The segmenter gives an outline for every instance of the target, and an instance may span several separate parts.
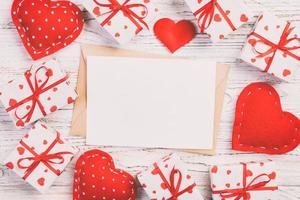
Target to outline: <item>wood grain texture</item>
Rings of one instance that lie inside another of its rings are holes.
[[[239,55],[244,42],[259,12],[264,11],[271,11],[281,18],[295,22],[300,28],[300,0],[246,0],[247,5],[255,12],[256,17],[222,42],[215,44],[210,43],[207,36],[198,34],[192,42],[180,50],[175,54],[181,56],[192,56],[217,60],[219,62],[231,64],[231,71],[225,98],[221,126],[218,136],[217,145],[217,154],[213,156],[206,156],[180,152],[176,152],[187,165],[190,172],[196,179],[197,185],[206,200],[211,199],[209,186],[208,165],[215,163],[223,163],[265,159],[270,158],[276,161],[280,177],[280,200],[293,200],[300,199],[300,148],[282,156],[271,156],[237,152],[231,150],[231,133],[236,99],[241,90],[250,82],[261,81],[273,83],[281,96],[283,108],[300,117],[300,71],[291,83],[281,83],[256,69],[245,64],[236,59]],[[24,71],[32,62],[21,43],[10,17],[10,7],[13,0],[1,0],[0,6],[0,82],[2,83],[21,76]],[[74,160],[46,194],[42,195],[37,192],[3,165],[0,165],[0,199],[45,200],[51,199],[62,200],[72,199],[72,181],[74,165]],[[53,56],[60,60],[63,68],[70,74],[72,83],[75,87],[79,58],[80,43],[90,43],[117,46],[115,42],[99,28],[95,21],[85,10],[85,29],[79,38],[71,45]],[[110,153],[114,158],[117,166],[125,169],[134,174],[141,170],[170,151],[165,149],[131,148],[106,146],[100,148]],[[15,146],[26,130],[20,131],[15,129],[9,117],[2,106],[0,106],[0,161],[4,158]],[[196,21],[183,0],[155,0],[161,11],[161,16],[167,16],[177,19],[188,19]],[[121,47],[151,52],[168,54],[167,50],[158,42],[151,31],[144,31],[128,44]],[[66,135],[69,129],[72,112],[72,107],[70,106],[44,119],[49,125],[57,129]],[[66,136],[69,141],[80,147],[81,151],[92,148],[92,146],[86,146],[83,138]],[[138,200],[144,200],[148,199],[144,192],[140,188]],[[80,4],[80,0],[73,1]]]

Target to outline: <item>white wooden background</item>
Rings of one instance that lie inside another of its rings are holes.
[[[227,39],[217,44],[210,43],[207,36],[198,34],[196,38],[188,45],[177,52],[176,55],[215,59],[220,62],[231,64],[231,70],[223,110],[221,127],[218,135],[217,146],[217,153],[214,157],[180,152],[176,152],[187,165],[205,199],[210,199],[208,165],[215,163],[236,162],[271,158],[276,161],[280,177],[280,199],[287,200],[293,200],[300,199],[300,147],[286,155],[276,156],[260,155],[248,153],[242,153],[231,150],[231,133],[236,99],[241,90],[250,82],[263,81],[274,83],[280,94],[284,108],[300,117],[300,70],[294,80],[288,84],[273,80],[267,75],[236,60],[239,55],[247,34],[251,29],[258,13],[264,10],[272,11],[278,16],[296,23],[300,26],[300,0],[245,0],[249,7],[256,13],[256,17]],[[10,8],[12,0],[0,0],[0,81],[2,82],[22,76],[22,74],[32,62],[22,45],[10,17]],[[46,194],[41,195],[33,189],[20,178],[4,166],[0,164],[0,199],[11,200],[39,200],[46,199],[65,200],[72,199],[72,189],[74,160]],[[64,69],[70,73],[73,85],[75,86],[78,66],[80,43],[88,43],[110,45],[117,45],[111,38],[99,30],[95,21],[85,11],[85,29],[75,43],[56,54],[54,56],[60,60]],[[123,168],[134,174],[143,169],[157,159],[169,152],[169,150],[157,149],[115,147],[107,146],[101,148],[112,155],[118,167]],[[2,107],[0,107],[0,161],[11,151],[25,132],[16,130]],[[176,19],[190,19],[196,21],[183,0],[156,0],[163,15]],[[124,47],[130,49],[138,49],[150,52],[168,53],[164,47],[160,44],[151,31],[145,31]],[[47,123],[67,135],[69,129],[72,112],[72,106],[59,111],[45,119]],[[85,146],[85,138],[67,137],[73,144],[79,146],[82,151],[93,147]],[[144,192],[139,189],[137,199],[146,200],[147,198]]]

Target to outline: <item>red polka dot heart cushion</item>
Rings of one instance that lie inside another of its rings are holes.
[[[237,101],[233,131],[232,144],[233,149],[243,151],[248,151],[260,153],[275,154],[282,154],[290,151],[296,148],[300,141],[300,122],[297,117],[290,113],[282,110],[279,95],[273,87],[265,83],[252,83],[245,88],[241,93]]]
[[[36,60],[54,53],[70,44],[78,37],[82,30],[83,26],[83,18],[80,9],[74,4],[68,1],[37,0],[14,0],[11,11],[12,19],[15,25],[25,47],[32,59]]]
[[[95,149],[86,152],[82,155],[81,155],[76,164],[74,177],[73,200],[103,200],[135,200],[136,196],[135,185],[135,181],[133,177],[128,173],[120,169],[116,169],[112,158],[110,155],[100,150]]]

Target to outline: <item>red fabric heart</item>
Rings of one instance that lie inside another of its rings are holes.
[[[278,154],[282,154],[290,151],[296,148],[300,141],[300,122],[298,118],[289,112],[282,111],[279,95],[273,87],[265,83],[252,83],[245,88],[241,93],[238,99],[236,106],[235,120],[233,130],[232,146],[234,150],[257,152],[257,153]]]
[[[173,53],[181,47],[188,43],[189,42],[194,38],[196,34],[195,32],[195,28],[192,22],[186,20],[182,20],[176,23],[172,20],[167,18],[162,18],[155,23],[154,28],[154,32],[157,38]]]
[[[133,177],[128,173],[120,169],[116,169],[112,158],[110,155],[102,151],[94,149],[86,152],[82,155],[81,155],[76,164],[74,177],[73,200],[80,200],[103,199],[110,200],[114,199],[119,200],[135,200],[136,196],[135,185],[135,181]]]
[[[14,0],[11,11],[12,18],[15,25],[25,47],[32,59],[36,60],[49,55],[63,48],[73,42],[78,37],[82,30],[83,26],[83,18],[80,9],[74,4],[68,1],[35,0]]]

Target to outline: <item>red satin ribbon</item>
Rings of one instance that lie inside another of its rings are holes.
[[[194,13],[195,16],[199,15],[197,22],[201,32],[203,33],[211,24],[213,19],[214,18],[216,9],[217,9],[228,24],[233,31],[237,29],[236,28],[226,13],[217,1],[218,0],[211,0],[206,4],[196,11]]]
[[[47,86],[47,84],[50,78],[52,71],[50,74],[50,69],[44,66],[40,66],[34,73],[34,84],[32,83],[31,78],[32,74],[31,74],[30,70],[26,71],[24,75],[32,93],[33,94],[24,99],[16,103],[10,107],[6,109],[7,113],[16,108],[15,112],[15,117],[20,120],[24,120],[25,118],[25,123],[28,123],[31,119],[34,112],[36,106],[38,106],[41,112],[45,117],[46,113],[46,110],[45,112],[44,107],[40,101],[39,96],[45,92],[51,89],[64,82],[68,79],[67,75],[61,79],[52,84]],[[31,105],[27,113],[22,116],[21,116],[17,113],[18,111],[19,106],[31,101]],[[38,74],[42,70],[44,70],[46,78],[47,79],[43,80],[39,79]]]
[[[105,7],[110,9],[110,11],[104,13],[100,13],[101,16],[108,14],[110,14],[101,24],[101,26],[103,26],[109,22],[119,11],[122,11],[124,15],[130,19],[135,25],[137,27],[136,34],[142,30],[144,28],[140,25],[143,24],[148,30],[149,28],[147,24],[143,19],[148,15],[148,10],[146,6],[142,4],[135,3],[131,4],[129,4],[130,0],[127,0],[122,4],[119,3],[118,0],[107,0],[111,3],[107,4],[100,3],[96,0],[93,2],[101,7]],[[140,16],[133,11],[132,8],[143,8],[145,13],[144,16]]]
[[[248,196],[248,192],[253,191],[261,191],[272,190],[270,191],[278,190],[278,187],[276,186],[272,186],[268,187],[264,186],[267,185],[271,180],[271,179],[268,174],[261,174],[255,177],[251,180],[249,184],[247,184],[247,166],[245,163],[241,163],[243,164],[243,188],[233,189],[217,190],[213,190],[212,193],[214,194],[218,194],[224,199],[230,198],[234,198],[234,200],[238,200],[242,199],[245,200],[249,200]],[[268,180],[257,182],[258,183],[254,183],[260,179],[261,178],[265,178]]]
[[[268,72],[270,68],[275,56],[277,51],[280,50],[285,54],[290,56],[294,58],[299,61],[300,61],[300,57],[290,51],[300,49],[300,44],[297,46],[288,47],[287,45],[291,42],[296,41],[300,42],[300,38],[297,38],[297,36],[290,38],[289,37],[295,27],[289,27],[292,25],[288,22],[282,34],[278,43],[279,44],[276,44],[267,39],[260,35],[254,32],[251,33],[250,36],[252,35],[258,38],[259,39],[253,47],[254,51],[259,55],[255,56],[258,58],[262,58],[271,54],[273,55],[270,58],[264,71]],[[255,48],[256,44],[259,44],[257,43],[262,43],[270,47],[270,48],[263,52],[260,51]]]
[[[25,174],[23,177],[24,180],[31,174],[40,163],[43,163],[49,169],[58,176],[59,176],[61,172],[50,165],[53,164],[60,164],[64,163],[64,159],[63,155],[69,154],[73,154],[72,152],[68,152],[66,151],[49,154],[49,153],[53,148],[60,140],[59,133],[57,133],[57,135],[55,139],[50,145],[43,153],[39,154],[34,151],[34,150],[21,140],[20,144],[28,151],[33,155],[32,157],[28,157],[22,158],[18,160],[17,164],[20,169],[26,169]],[[21,163],[25,161],[28,161],[32,163],[28,165],[24,165]]]
[[[170,175],[169,180],[169,182],[162,172],[156,162],[154,165],[154,167],[157,171],[158,169],[158,173],[161,178],[163,181],[163,182],[171,194],[172,196],[165,200],[178,200],[178,197],[189,191],[191,191],[196,185],[195,183],[189,186],[182,190],[180,190],[181,183],[182,181],[182,175],[180,171],[180,170],[173,168]],[[178,175],[177,184],[175,181],[176,175]]]

